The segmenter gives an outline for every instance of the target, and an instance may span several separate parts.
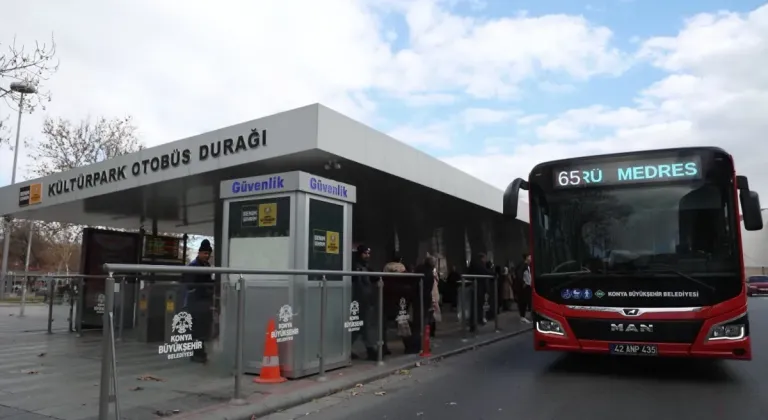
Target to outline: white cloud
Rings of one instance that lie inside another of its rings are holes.
[[[509,120],[514,116],[519,114],[519,111],[482,108],[467,108],[462,113],[461,118],[466,129],[471,129],[479,125],[498,124]]]
[[[271,0],[256,2],[222,0],[214,5],[200,0],[168,1],[137,0],[118,4],[90,0],[79,3],[79,8],[58,0],[41,0],[33,2],[9,2],[0,15],[0,40],[6,41],[15,36],[27,43],[55,34],[62,68],[47,84],[54,94],[48,113],[77,120],[88,115],[134,115],[148,144],[154,145],[318,101],[365,123],[376,121],[377,106],[369,94],[379,92],[404,98],[411,104],[451,104],[456,94],[483,97],[509,97],[517,91],[517,84],[543,70],[579,78],[623,71],[626,57],[610,46],[611,30],[588,23],[584,18],[564,15],[478,19],[460,16],[443,0],[326,0],[319,2],[296,0]],[[409,39],[382,24],[381,10],[405,14]],[[38,136],[43,112],[24,119],[23,136]],[[407,45],[396,52],[392,44],[396,41]],[[0,175],[0,181],[10,179],[5,169]],[[2,150],[0,157],[4,162],[11,154]],[[469,6],[481,6],[483,2],[469,2]]]
[[[479,156],[457,156],[445,160],[503,189],[515,177],[526,176],[535,163],[552,159],[599,153],[698,145],[719,146],[733,154],[738,172],[751,178],[751,185],[761,193],[765,205],[768,201],[768,167],[765,163],[768,155],[768,119],[764,117],[768,104],[768,73],[762,70],[768,67],[768,6],[764,6],[748,14],[740,15],[731,13],[701,14],[686,21],[681,31],[676,36],[647,39],[641,46],[638,56],[669,74],[639,93],[636,107],[610,108],[598,105],[566,112],[538,127],[537,134],[545,140],[558,142],[520,145],[504,153]],[[589,136],[588,129],[610,130],[608,135]]]

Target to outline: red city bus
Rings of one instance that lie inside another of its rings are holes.
[[[519,189],[529,190],[529,201],[533,284],[534,349],[626,355],[706,357],[751,360],[747,294],[741,239],[739,201],[746,231],[761,230],[763,225],[758,194],[749,190],[748,179],[735,174],[732,156],[720,148],[696,147],[583,157],[540,163],[531,171],[528,181],[517,179],[510,184],[504,194],[504,215],[516,218]]]

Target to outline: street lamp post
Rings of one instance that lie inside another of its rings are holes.
[[[20,94],[17,127],[12,168],[11,185],[15,184],[16,179],[18,155],[20,146],[20,132],[24,101],[24,95],[33,94],[37,92],[35,85],[29,82],[19,81],[10,84],[10,90]],[[0,298],[5,296],[7,285],[7,277],[10,240],[12,231],[12,218],[8,215],[5,219],[6,227],[4,233],[4,237],[2,261],[2,270],[0,273]]]

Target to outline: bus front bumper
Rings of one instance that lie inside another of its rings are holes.
[[[554,333],[546,328],[541,328],[540,319],[535,320],[534,331],[534,350],[539,351],[553,351],[600,354],[611,354],[612,345],[620,344],[627,345],[650,345],[654,347],[653,354],[646,354],[642,356],[711,358],[741,360],[747,361],[752,359],[750,337],[747,335],[740,339],[715,341],[707,339],[707,335],[711,327],[717,324],[717,319],[706,320],[702,327],[702,331],[694,342],[688,343],[639,342],[630,340],[613,340],[609,341],[584,339],[577,338],[568,324],[565,318],[554,314],[547,313],[545,318],[558,323],[563,327],[561,333]]]

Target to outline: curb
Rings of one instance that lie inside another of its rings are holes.
[[[366,372],[359,375],[355,375],[329,383],[328,386],[305,390],[301,390],[286,396],[285,398],[271,404],[267,401],[257,402],[239,407],[232,407],[227,414],[218,415],[202,414],[207,419],[218,418],[224,420],[251,420],[304,404],[354,387],[358,384],[367,384],[392,375],[402,370],[416,368],[467,352],[531,331],[531,327],[508,333],[498,332],[495,336],[470,343],[455,349],[429,357],[403,363],[396,366],[386,366],[386,369],[370,374]],[[190,420],[198,417],[189,416]]]

